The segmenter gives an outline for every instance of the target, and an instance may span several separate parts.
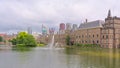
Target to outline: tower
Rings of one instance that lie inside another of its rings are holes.
[[[110,11],[109,9],[107,18],[110,18],[111,16],[111,9]]]
[[[119,30],[120,24],[120,18],[115,16],[113,17],[111,16],[111,12],[109,9],[108,14],[108,15],[106,19],[105,20],[105,24],[103,25],[102,32],[102,36],[101,37],[102,41],[101,45],[102,43],[102,47],[109,48],[119,48],[120,46],[120,38],[119,40],[120,36],[120,28]]]

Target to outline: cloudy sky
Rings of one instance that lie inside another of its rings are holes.
[[[0,32],[10,32],[15,31],[26,30],[28,26],[29,27],[32,27],[33,31],[38,31],[39,33],[41,29],[41,25],[43,24],[49,27],[53,27],[58,28],[59,24],[59,23],[63,22],[64,23],[74,23],[79,24],[85,20],[87,17],[88,21],[99,20],[97,19],[103,20],[107,15],[108,10],[111,9],[112,13],[113,16],[118,15],[116,16],[120,16],[120,0],[0,0]]]

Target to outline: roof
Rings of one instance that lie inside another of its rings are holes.
[[[6,36],[6,34],[0,34],[0,36]]]
[[[102,24],[104,24],[104,21],[100,20],[95,20],[97,21],[93,21],[80,24],[79,29],[83,29],[90,28],[103,27]]]

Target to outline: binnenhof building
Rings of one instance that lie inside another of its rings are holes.
[[[66,30],[64,34],[56,34],[55,37],[55,43],[61,43],[65,44],[67,34],[68,35],[69,35],[71,39],[69,40],[72,42],[75,44],[75,43],[84,44],[95,44],[99,45],[104,48],[120,48],[120,18],[115,16],[113,18],[111,15],[111,11],[109,10],[107,18],[105,18],[105,21],[99,20],[88,22],[87,21],[84,23],[80,24],[79,28],[77,28],[79,29],[74,31],[68,30]]]

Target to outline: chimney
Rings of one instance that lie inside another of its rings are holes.
[[[89,22],[87,21],[89,20],[85,19],[85,23]]]

